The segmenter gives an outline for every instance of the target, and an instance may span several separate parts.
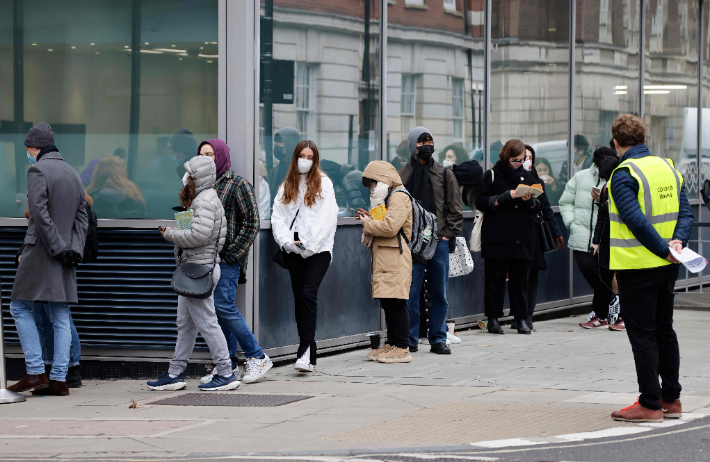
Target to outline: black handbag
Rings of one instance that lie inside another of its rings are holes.
[[[288,270],[288,267],[285,261],[285,257],[286,253],[281,247],[274,256],[273,261],[283,268]],[[291,231],[300,212],[300,208],[299,208],[288,230]]]
[[[215,284],[213,277],[214,271],[217,261],[220,237],[223,216],[220,221],[215,249],[215,255],[213,265],[179,262],[172,278],[171,285],[172,289],[177,295],[189,298],[200,299],[205,299],[211,297],[214,290]]]
[[[543,253],[547,253],[555,251],[559,248],[554,237],[552,233],[549,225],[544,218],[542,211],[537,214],[536,220],[537,230],[539,234],[540,238],[540,244],[542,248]]]

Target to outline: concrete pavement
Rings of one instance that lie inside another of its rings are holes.
[[[100,455],[162,458],[193,454],[278,453],[343,453],[361,449],[386,451],[401,448],[459,447],[494,440],[555,441],[549,437],[604,430],[607,436],[625,432],[634,425],[615,422],[608,417],[612,410],[632,404],[637,395],[633,361],[626,334],[609,331],[585,331],[578,327],[580,316],[535,323],[537,332],[529,336],[518,335],[506,328],[506,336],[493,336],[477,330],[460,333],[463,343],[452,347],[452,356],[436,356],[423,344],[411,364],[387,365],[366,361],[366,349],[319,358],[317,372],[308,376],[296,372],[288,365],[273,368],[265,380],[226,393],[264,395],[304,395],[312,398],[277,407],[168,406],[150,404],[163,398],[198,392],[195,379],[184,392],[151,392],[142,381],[89,382],[66,398],[29,397],[26,403],[0,406],[0,460],[14,456],[79,457]],[[675,326],[680,338],[684,411],[700,417],[710,412],[710,346],[706,339],[710,316],[702,311],[677,311]],[[133,399],[141,406],[135,409],[128,408]]]

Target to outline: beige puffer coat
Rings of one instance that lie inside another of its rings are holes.
[[[214,188],[216,180],[216,167],[214,162],[209,156],[195,156],[183,165],[185,169],[194,182],[197,195],[189,208],[195,211],[190,229],[180,230],[173,228],[167,228],[162,237],[176,246],[176,256],[178,249],[184,250],[179,261],[200,264],[220,263],[219,252],[223,247],[227,232],[227,225],[222,204]]]
[[[372,276],[372,294],[374,299],[390,298],[399,299],[408,299],[409,295],[412,275],[412,257],[406,241],[402,238],[401,245],[402,250],[400,254],[400,242],[397,236],[398,231],[402,228],[406,236],[411,236],[412,228],[412,203],[408,195],[400,192],[392,194],[384,220],[369,220],[364,226],[365,233],[373,236],[371,272]],[[363,177],[387,184],[392,189],[402,186],[402,182],[397,171],[390,163],[382,161],[372,161],[365,169]]]

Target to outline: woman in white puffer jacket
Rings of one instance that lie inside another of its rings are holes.
[[[224,244],[227,232],[227,225],[222,204],[214,188],[216,180],[216,165],[210,157],[198,155],[184,164],[186,173],[183,179],[184,186],[180,193],[180,204],[194,211],[194,216],[189,229],[165,228],[161,231],[165,240],[175,244],[176,263],[191,263],[214,266],[213,279],[215,287],[220,277],[219,252]],[[200,299],[178,296],[177,317],[177,337],[174,355],[167,372],[157,380],[148,382],[149,389],[158,390],[179,390],[187,387],[182,375],[187,366],[188,359],[193,350],[198,331],[202,335],[209,347],[217,372],[210,383],[199,385],[199,389],[207,391],[228,390],[237,388],[241,383],[232,371],[227,343],[216,316],[213,296],[204,299]]]
[[[295,300],[295,311],[297,327],[300,340],[295,368],[303,372],[311,372],[315,370],[316,360],[316,348],[315,337],[317,313],[317,295],[319,287],[331,262],[337,222],[338,207],[332,182],[319,168],[319,156],[317,146],[311,141],[305,140],[298,143],[294,151],[286,179],[279,188],[274,201],[271,222],[274,239],[278,245],[286,254],[284,259],[289,271]]]

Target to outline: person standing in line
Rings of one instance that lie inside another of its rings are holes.
[[[223,205],[227,227],[227,234],[224,246],[220,254],[220,279],[215,289],[214,298],[217,317],[227,340],[233,336],[242,347],[247,358],[243,383],[252,383],[265,375],[272,368],[273,363],[258,344],[253,334],[234,302],[237,292],[240,276],[245,274],[248,262],[249,251],[260,229],[259,211],[253,187],[250,183],[232,170],[229,147],[224,141],[217,139],[203,141],[198,148],[199,155],[210,157],[216,164],[217,179],[215,189]],[[240,376],[236,354],[236,345],[231,345],[230,352],[234,374]],[[202,378],[203,383],[209,383],[216,372],[216,368],[212,368],[214,373]]]
[[[216,287],[220,278],[220,254],[226,238],[228,225],[222,204],[214,188],[216,179],[216,165],[210,157],[197,155],[184,164],[186,172],[182,180],[184,185],[180,192],[180,202],[183,207],[194,210],[194,215],[188,229],[178,229],[169,227],[161,228],[162,237],[175,245],[176,263],[213,266],[213,282]],[[241,383],[232,370],[227,343],[216,317],[213,292],[209,297],[202,299],[187,297],[179,295],[177,309],[177,337],[174,355],[167,372],[163,374],[156,380],[147,382],[148,387],[152,390],[164,391],[185,389],[187,385],[183,377],[189,357],[193,350],[198,332],[202,335],[208,345],[216,370],[211,382],[197,386],[201,391],[219,391],[236,389]]]
[[[599,176],[599,163],[607,155],[609,150],[597,149],[594,153],[592,166],[575,174],[567,184],[560,200],[560,210],[564,224],[570,230],[569,246],[573,251],[575,260],[580,271],[587,282],[592,287],[594,295],[592,305],[593,310],[588,320],[579,324],[583,328],[587,329],[608,328],[609,305],[614,303],[615,297],[611,289],[611,282],[614,274],[606,270],[601,273],[597,258],[594,254],[592,239],[597,220],[598,210],[601,190],[607,182]]]
[[[460,233],[463,223],[463,208],[458,184],[453,173],[435,161],[432,157],[434,150],[434,142],[432,134],[425,127],[416,127],[408,134],[408,144],[411,155],[410,161],[399,172],[402,182],[413,198],[420,201],[424,209],[436,215],[438,228],[436,236],[439,241],[434,255],[429,261],[423,261],[415,255],[413,260],[412,280],[408,303],[410,325],[409,344],[410,352],[417,352],[420,328],[420,293],[426,269],[431,291],[432,303],[428,337],[431,352],[438,354],[451,354],[451,350],[446,346],[447,335],[445,322],[447,318],[448,304],[446,293],[449,273],[449,254],[455,250],[456,236]]]
[[[544,192],[537,198],[540,203],[542,217],[549,226],[558,248],[565,248],[565,242],[547,196],[547,189],[534,166],[536,163],[536,155],[532,146],[525,144],[526,153],[523,167],[532,174],[536,181],[541,185]],[[526,319],[531,331],[535,332],[533,325],[532,318],[536,305],[539,289],[539,271],[547,269],[547,265],[545,255],[542,250],[542,244],[541,240],[543,236],[538,232],[532,261],[528,283],[527,310],[527,315]],[[511,329],[518,330],[517,321],[514,320],[511,324]]]
[[[670,250],[681,253],[689,238],[694,217],[685,192],[683,177],[674,167],[672,161],[653,155],[645,144],[646,133],[644,120],[629,114],[618,117],[611,126],[617,154],[621,157],[620,164],[611,176],[609,192],[610,238],[610,270],[616,271],[621,309],[634,358],[640,394],[637,402],[611,414],[614,420],[634,422],[660,422],[665,418],[680,418],[682,413],[680,394],[682,388],[679,381],[680,353],[676,334],[673,328],[674,289],[680,266]]]
[[[510,310],[516,321],[518,334],[531,334],[531,329],[527,322],[528,312],[527,308],[528,288],[532,260],[537,245],[535,217],[540,210],[540,202],[529,193],[519,196],[517,190],[518,186],[523,185],[531,186],[540,182],[522,165],[525,161],[525,146],[520,140],[512,139],[505,144],[499,155],[500,159],[491,170],[485,172],[481,189],[476,199],[477,209],[485,213],[481,234],[482,244],[482,256],[485,260],[485,313],[488,319],[487,329],[490,334],[504,334],[498,319],[504,315],[503,308],[507,274]]]
[[[372,290],[373,299],[379,299],[384,312],[387,326],[387,342],[384,346],[369,353],[368,359],[384,363],[409,363],[412,359],[409,349],[409,328],[410,324],[407,306],[410,290],[412,274],[412,258],[410,250],[406,242],[402,242],[400,231],[406,236],[411,236],[413,219],[412,214],[412,202],[406,191],[396,170],[390,163],[382,161],[373,161],[366,167],[362,177],[362,184],[369,189],[372,208],[385,204],[386,213],[383,219],[379,220],[372,219],[364,209],[358,209],[357,219],[363,224],[363,245],[372,249],[371,264]]]
[[[176,175],[181,178],[185,175],[184,163],[194,156],[197,151],[197,141],[193,133],[187,128],[183,127],[169,138],[167,145],[171,152],[171,159],[176,168]]]
[[[30,129],[25,141],[28,159],[31,165],[27,174],[29,216],[28,227],[11,296],[10,310],[15,323],[25,359],[27,373],[19,382],[9,387],[12,392],[48,389],[45,394],[64,396],[70,395],[66,382],[72,337],[70,327],[70,304],[78,303],[76,268],[82,259],[88,226],[88,215],[84,190],[79,174],[65,161],[54,144],[54,135],[49,124],[43,122]],[[54,329],[54,354],[49,379],[47,379],[38,329],[32,312],[37,299],[46,303]]]
[[[614,150],[606,147],[602,147],[597,149],[605,150],[607,154],[599,163],[599,174],[601,178],[607,181],[607,184],[602,188],[598,215],[594,233],[593,241],[594,254],[598,261],[600,277],[604,283],[612,287],[614,273],[609,268],[609,252],[610,234],[608,182],[614,169],[618,166],[619,160]],[[617,295],[610,306],[608,325],[609,330],[616,331],[626,331],[625,324],[621,316],[619,316],[620,308]]]
[[[295,302],[295,315],[300,341],[295,369],[302,372],[314,372],[316,364],[316,346],[315,337],[317,317],[317,296],[318,290],[332,260],[332,254],[337,223],[338,208],[332,181],[320,170],[320,160],[317,147],[313,141],[304,140],[296,144],[285,181],[279,187],[274,201],[271,223],[274,238],[277,244],[285,253],[284,261],[289,271]]]

